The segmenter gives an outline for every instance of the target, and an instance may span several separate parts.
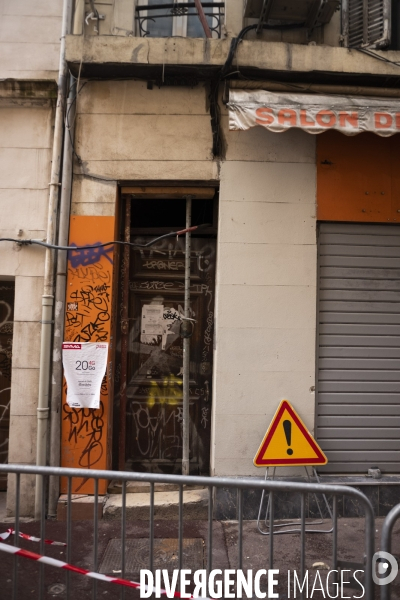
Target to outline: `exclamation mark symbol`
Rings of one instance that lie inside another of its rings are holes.
[[[290,420],[287,420],[283,421],[283,426],[286,439],[288,447],[289,446],[291,446],[291,438],[292,424]],[[293,451],[290,447],[286,450],[288,455],[292,455]]]

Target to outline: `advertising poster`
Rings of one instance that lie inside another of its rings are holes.
[[[62,348],[64,373],[67,383],[67,404],[73,408],[87,408],[98,409],[100,406],[100,399],[101,383],[106,372],[108,352],[108,343],[96,343],[92,342],[82,343],[78,343],[64,342]]]

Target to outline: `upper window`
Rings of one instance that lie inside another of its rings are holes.
[[[342,7],[342,26],[344,45],[353,48],[382,48],[386,47],[390,44],[391,30],[391,0],[343,0]]]
[[[139,0],[136,11],[137,34],[143,37],[169,37],[178,36],[185,37],[202,38],[206,37],[202,25],[198,16],[196,6],[194,2],[181,2],[170,0]],[[210,1],[202,2],[203,9],[213,37],[217,38],[221,37],[221,32],[224,16],[224,2]]]

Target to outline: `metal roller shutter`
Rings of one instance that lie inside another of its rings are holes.
[[[320,471],[335,473],[366,473],[369,467],[379,467],[383,473],[400,473],[400,226],[388,225],[321,223],[319,231],[318,285],[319,289],[318,310],[317,361],[317,401],[316,410],[317,438],[330,462]]]

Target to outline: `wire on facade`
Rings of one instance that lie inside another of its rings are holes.
[[[258,28],[258,24],[254,24],[246,27],[241,30],[236,38],[232,38],[231,43],[230,49],[225,63],[221,70],[221,78],[222,77],[232,74],[227,72],[232,64],[235,54],[240,43],[249,32]],[[305,23],[290,23],[285,25],[281,24],[275,25],[267,24],[263,24],[261,27],[266,30],[275,30],[279,29],[282,30],[301,29],[305,27]]]
[[[386,63],[392,64],[392,65],[400,67],[400,63],[398,62],[392,61],[383,56],[380,55],[366,48],[355,48],[349,47],[349,49],[354,49],[366,55]]]
[[[193,232],[200,229],[211,227],[210,223],[205,223],[199,225],[177,231],[173,231],[162,235],[146,243],[142,244],[139,243],[116,240],[108,242],[82,246],[70,245],[72,246],[61,246],[50,244],[42,240],[28,239],[0,238],[0,242],[8,241],[16,243],[22,246],[33,245],[37,245],[56,250],[73,251],[93,250],[94,249],[101,248],[113,245],[124,245],[141,248],[146,248],[165,238],[182,235],[188,232]]]
[[[229,70],[232,64],[235,54],[240,43],[250,31],[257,29],[258,24],[247,26],[240,31],[237,37],[232,39],[228,56],[223,66],[217,75],[211,82],[211,87],[209,96],[210,106],[211,123],[213,138],[213,145],[212,152],[215,159],[222,155],[222,138],[220,130],[220,120],[221,114],[218,100],[219,86],[221,81],[232,74]],[[66,113],[66,122],[73,153],[82,169],[83,169],[83,160],[77,152],[71,134],[69,120],[69,113],[74,103],[83,89],[90,81],[101,80],[96,78],[92,78],[85,81],[80,88],[77,82],[76,94],[74,99]],[[261,29],[270,30],[274,30],[279,29],[283,30],[298,29],[304,28],[305,23],[290,23],[285,25],[277,25],[263,24]],[[96,177],[91,175],[94,179],[99,179],[103,181],[116,181]],[[118,78],[118,80],[128,80],[133,78]],[[164,78],[164,70],[165,66],[163,64],[163,80]],[[78,78],[82,72],[80,69]],[[82,175],[87,176],[83,171]]]
[[[222,81],[232,75],[231,68],[238,46],[248,32],[257,29],[258,24],[247,26],[240,31],[237,37],[232,39],[227,59],[215,79],[211,81],[211,89],[209,97],[210,101],[210,106],[211,122],[213,137],[213,155],[215,158],[222,155],[222,137],[220,131],[220,109],[218,100],[219,86]],[[262,29],[295,29],[302,28],[306,25],[303,23],[298,24],[276,25],[263,24]]]

